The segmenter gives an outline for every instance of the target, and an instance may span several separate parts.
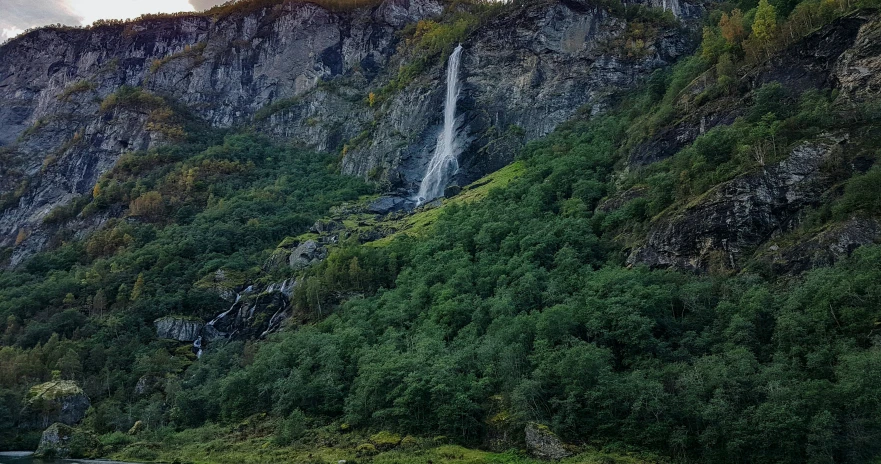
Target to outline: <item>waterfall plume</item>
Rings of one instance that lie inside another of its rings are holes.
[[[444,190],[452,175],[456,173],[459,167],[457,158],[460,148],[457,143],[456,118],[456,106],[460,89],[458,75],[461,54],[463,49],[460,43],[450,56],[448,61],[446,98],[444,108],[444,123],[442,132],[438,137],[436,148],[428,165],[417,194],[414,199],[420,204],[430,201],[443,195]]]

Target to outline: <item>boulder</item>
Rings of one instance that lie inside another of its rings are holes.
[[[327,253],[325,248],[321,246],[314,240],[307,240],[296,247],[291,253],[289,260],[289,266],[294,269],[303,269],[312,265],[325,258]]]
[[[408,198],[396,196],[382,196],[373,202],[367,207],[367,211],[374,214],[384,215],[394,212],[403,211],[411,209],[415,206],[415,202]]]
[[[129,428],[128,434],[134,436],[134,435],[138,435],[140,433],[144,430],[145,426],[142,421],[138,420],[133,425],[130,429]]]
[[[320,219],[310,228],[310,232],[321,234],[327,234],[344,228],[343,224],[333,220],[329,219]]]
[[[51,459],[58,458],[62,459],[73,458],[91,458],[97,456],[100,444],[95,437],[84,431],[59,423],[54,423],[43,432],[40,442],[34,456],[38,458],[47,458]]]
[[[567,450],[563,442],[546,426],[534,423],[528,423],[525,429],[526,444],[530,453],[537,458],[548,460],[559,460],[570,456],[573,454]]]
[[[458,185],[453,184],[448,186],[444,189],[444,197],[447,198],[451,198],[457,195],[462,192],[462,187]]]
[[[164,317],[153,321],[159,338],[175,340],[182,342],[191,342],[196,340],[199,336],[204,326],[204,322],[180,317]]]
[[[402,439],[400,435],[386,431],[382,431],[370,437],[370,442],[380,451],[387,451],[397,447],[401,443]]]
[[[37,385],[31,388],[26,397],[25,404],[25,419],[23,423],[24,427],[42,429],[55,421],[67,425],[72,425],[80,422],[84,417],[91,404],[89,399],[80,387],[74,381],[64,380],[57,380]]]

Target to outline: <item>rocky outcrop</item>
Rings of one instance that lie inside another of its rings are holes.
[[[540,424],[528,423],[525,429],[525,436],[527,448],[534,457],[547,460],[559,460],[571,456],[571,452],[567,450],[562,441],[546,426]]]
[[[307,240],[297,246],[291,253],[289,257],[289,265],[292,269],[299,270],[310,266],[322,260],[326,257],[327,253],[326,249],[314,240]]]
[[[798,146],[787,159],[717,186],[702,196],[654,219],[645,242],[629,256],[628,263],[702,271],[710,269],[739,269],[749,255],[776,273],[799,273],[814,267],[831,264],[861,245],[877,240],[876,222],[857,218],[802,237],[799,244],[784,244],[786,235],[798,225],[805,208],[820,204],[836,180],[822,170],[833,151],[838,149],[851,165],[840,167],[849,172],[864,170],[872,163],[859,160],[860,147],[849,147],[844,134],[835,140],[820,140]],[[776,81],[797,92],[813,89],[840,89],[837,104],[845,105],[877,95],[881,85],[881,18],[875,12],[857,12],[837,20],[782,51],[751,72],[745,80],[752,89]],[[667,158],[692,142],[709,127],[730,123],[747,102],[725,106],[716,102],[715,106],[696,110],[699,117],[691,115],[636,148],[631,156],[630,167],[635,168]]]
[[[671,157],[684,148],[692,143],[701,135],[713,128],[719,126],[730,125],[740,116],[744,114],[744,107],[741,102],[724,99],[719,102],[688,113],[681,121],[674,125],[661,130],[648,140],[641,143],[632,150],[629,161],[630,167],[637,168],[652,164]]]
[[[55,422],[70,425],[79,423],[84,417],[91,404],[88,397],[76,382],[67,380],[57,380],[37,385],[31,388],[26,396],[21,425],[26,428],[42,429]]]
[[[76,429],[61,423],[55,423],[48,427],[43,433],[34,457],[50,459],[85,458],[94,458],[97,454],[100,444],[94,436],[82,430]]]
[[[0,248],[12,247],[11,267],[48,245],[59,227],[91,231],[108,218],[92,217],[87,225],[74,218],[60,224],[45,221],[53,210],[91,192],[98,178],[124,153],[176,141],[187,125],[200,124],[223,128],[249,125],[275,137],[330,152],[348,145],[342,171],[414,190],[435,144],[444,88],[442,59],[428,64],[427,69],[411,83],[374,106],[367,103],[367,92],[377,92],[392,80],[408,55],[400,49],[401,31],[408,23],[438,16],[445,6],[438,0],[386,0],[376,6],[337,13],[308,2],[286,1],[267,6],[244,4],[231,13],[169,17],[87,29],[49,28],[25,34],[0,48],[0,226]],[[559,0],[509,8],[508,12],[490,21],[465,41],[461,126],[465,147],[457,184],[462,185],[509,162],[522,142],[546,133],[587,105],[595,113],[607,107],[616,91],[627,89],[651,72],[689,51],[690,35],[674,26],[660,27],[644,38],[645,48],[623,52],[629,31],[627,22],[593,2]],[[670,10],[690,25],[702,9],[678,0],[631,1]],[[121,90],[139,88],[139,98],[114,99]]]
[[[871,15],[858,13],[840,19],[803,39],[782,52],[774,55],[763,66],[759,67],[747,76],[753,89],[771,82],[779,82],[792,91],[803,91],[815,88],[829,88],[835,86],[839,79],[837,75],[838,63],[844,53],[855,46],[857,38]]]
[[[774,275],[797,274],[819,267],[828,267],[851,254],[859,247],[876,243],[881,239],[881,226],[876,219],[854,217],[842,223],[834,224],[820,231],[794,241],[770,239],[757,254],[757,262],[764,264]]]
[[[881,89],[881,39],[881,18],[870,12],[858,12],[835,21],[771,57],[766,62],[752,70],[743,80],[743,85],[755,90],[770,82],[780,82],[790,91],[798,93],[811,89],[825,89],[838,88],[849,98],[860,99],[877,94]],[[678,105],[684,109],[685,116],[674,124],[664,128],[634,148],[630,154],[629,165],[633,168],[639,168],[668,158],[692,143],[701,135],[715,127],[732,124],[737,117],[743,116],[749,102],[723,98],[714,100],[710,105],[698,106],[695,102],[704,91],[715,82],[715,78],[709,70],[682,92]]]
[[[681,269],[705,270],[711,267],[733,269],[739,268],[739,258],[770,238],[772,234],[792,229],[799,213],[805,207],[817,204],[823,194],[830,186],[831,179],[821,168],[842,140],[827,140],[804,143],[793,150],[787,159],[774,165],[760,168],[754,173],[745,175],[719,185],[679,211],[672,212],[655,221],[644,246],[634,251],[628,259],[629,264],[646,264],[654,268],[673,267]]]
[[[367,212],[382,215],[400,211],[412,210],[416,206],[416,202],[409,198],[397,196],[382,196],[368,205]]]
[[[835,64],[834,75],[838,86],[844,94],[851,98],[859,100],[870,98],[876,98],[881,92],[881,17],[876,15],[863,24],[861,26],[852,47],[842,54]],[[866,17],[864,13],[859,17]]]
[[[227,310],[219,314],[213,319],[204,325],[198,337],[193,344],[194,350],[199,356],[210,343],[222,340],[235,339],[239,340],[264,338],[270,334],[279,330],[290,316],[290,299],[297,284],[297,280],[289,279],[284,281],[274,283],[264,287],[250,285],[236,295],[235,303]]]
[[[173,317],[169,316],[158,319],[154,322],[158,338],[174,340],[184,342],[193,342],[199,337],[204,326],[203,322],[181,317]]]

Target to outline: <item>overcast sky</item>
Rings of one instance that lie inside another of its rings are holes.
[[[58,23],[70,25],[87,25],[98,19],[121,19],[134,18],[145,13],[192,11],[200,11],[224,2],[226,0],[0,0],[0,42],[19,34],[24,30],[32,27]]]

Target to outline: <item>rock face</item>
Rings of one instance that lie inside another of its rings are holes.
[[[881,17],[877,16],[867,18],[863,15],[858,15],[858,19],[868,19],[860,28],[853,45],[841,55],[835,63],[833,73],[841,90],[851,97],[857,99],[873,96],[876,98],[881,89],[881,35]]]
[[[202,322],[184,318],[172,317],[165,317],[155,321],[154,324],[159,338],[175,340],[183,342],[193,342],[199,337],[204,326]]]
[[[235,301],[229,309],[221,313],[204,325],[194,343],[194,350],[199,354],[212,342],[230,339],[253,339],[262,338],[279,330],[283,324],[290,316],[290,299],[297,284],[295,280],[290,279],[263,287],[248,286],[236,295]]]
[[[547,134],[583,107],[596,114],[607,108],[616,92],[631,87],[655,69],[669,63],[690,50],[687,35],[674,28],[659,31],[643,50],[627,55],[617,45],[628,34],[628,24],[591,2],[560,2],[533,5],[511,11],[490,21],[465,41],[460,70],[462,88],[458,103],[460,143],[464,146],[455,183],[466,185],[480,177],[509,163],[523,142]],[[367,143],[349,150],[343,161],[343,172],[368,177],[372,174],[410,191],[416,190],[428,163],[442,125],[445,94],[444,67],[438,64],[423,79],[416,81],[382,107],[386,112]],[[698,16],[701,10],[689,7],[677,9],[683,17]]]
[[[654,267],[673,267],[684,269],[702,270],[712,266],[737,269],[739,256],[769,239],[773,232],[790,229],[799,211],[818,202],[822,193],[830,187],[830,178],[821,170],[821,166],[832,155],[835,144],[834,140],[804,144],[794,149],[787,159],[777,164],[719,185],[682,211],[669,214],[655,222],[644,246],[633,252],[627,261],[631,264],[642,263]]]
[[[529,423],[525,429],[526,445],[531,454],[537,458],[548,460],[559,460],[571,456],[572,453],[567,450],[560,439],[544,425]]]
[[[27,428],[42,429],[54,422],[70,425],[79,423],[85,416],[86,412],[91,405],[90,400],[76,382],[65,380],[58,380],[37,385],[31,388],[26,397],[24,419],[21,425]]]
[[[76,429],[60,423],[55,423],[48,427],[43,433],[38,448],[33,455],[38,458],[58,459],[77,458],[88,458],[95,457],[97,451],[100,445],[96,438],[84,431]]]
[[[326,257],[326,249],[317,242],[313,240],[307,240],[296,247],[291,253],[289,257],[289,265],[291,268],[296,270],[303,269],[322,260]]]
[[[881,225],[874,219],[855,217],[843,223],[834,225],[812,236],[807,237],[798,243],[778,245],[773,239],[769,241],[764,250],[760,252],[758,257],[761,262],[768,265],[771,272],[778,275],[783,274],[798,274],[817,267],[828,267],[843,258],[848,256],[861,246],[877,243],[881,237]]]
[[[796,229],[806,208],[819,205],[837,180],[823,168],[835,152],[852,159],[859,149],[847,144],[847,134],[837,134],[797,146],[783,162],[763,167],[717,186],[699,198],[655,219],[644,243],[629,255],[628,263],[702,271],[710,269],[740,269],[745,257],[753,256],[777,273],[799,273],[816,266],[829,265],[852,252],[855,247],[878,240],[878,224],[872,220],[856,218],[806,237],[797,245],[777,244],[776,237]],[[839,88],[841,99],[858,101],[881,88],[881,21],[877,14],[859,12],[838,20],[783,51],[747,77],[754,88],[773,81],[783,82],[789,88],[798,90]],[[732,122],[738,111],[717,106],[699,110],[692,116],[640,146],[631,154],[630,167],[636,168],[668,157],[691,142],[709,127]],[[863,170],[856,160],[841,169],[851,172]]]
[[[235,11],[206,15],[195,14],[84,29],[46,28],[23,35],[0,48],[0,222],[0,248],[12,247],[10,267],[47,246],[56,229],[65,225],[83,233],[100,226],[108,217],[74,218],[60,224],[43,221],[55,209],[91,192],[96,182],[125,153],[175,141],[184,125],[195,121],[221,128],[249,125],[275,137],[334,153],[349,144],[342,171],[414,190],[435,144],[444,92],[443,63],[431,63],[422,75],[378,105],[367,105],[367,92],[377,91],[394,78],[407,53],[400,53],[401,29],[415,21],[437,17],[445,7],[437,0],[386,0],[376,6],[337,13],[308,2],[286,1],[267,6],[244,4]],[[672,26],[655,31],[643,50],[623,52],[629,24],[589,1],[557,1],[512,9],[473,34],[464,42],[461,130],[466,147],[462,157],[459,186],[509,162],[522,142],[546,133],[587,104],[594,113],[606,107],[613,93],[630,87],[653,70],[689,51],[690,34]],[[702,10],[677,0],[631,1],[670,9],[688,25]],[[139,98],[118,99],[121,91]],[[354,144],[363,132],[371,135]]]
[[[878,44],[881,39],[881,17],[868,13],[856,13],[836,21],[771,58],[768,62],[752,71],[745,80],[750,87],[754,89],[771,82],[780,82],[790,89],[801,91],[816,88],[838,88],[850,98],[857,100],[869,95],[876,95],[881,86],[881,78],[877,77],[881,68],[881,51]],[[714,127],[733,123],[736,118],[743,115],[746,102],[730,99],[721,99],[714,103],[692,110],[678,123],[661,131],[631,151],[629,166],[637,168],[666,159],[693,142],[699,136]],[[714,81],[708,73],[685,91],[695,98]]]

